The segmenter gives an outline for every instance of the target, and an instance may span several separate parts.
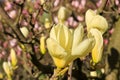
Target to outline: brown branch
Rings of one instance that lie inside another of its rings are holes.
[[[1,13],[0,14],[5,21],[12,29],[20,40],[22,41],[26,41],[25,37],[23,36],[20,30],[21,29],[18,29],[17,25],[18,27],[18,23],[17,24],[18,21],[17,19],[17,23],[16,21],[15,23],[8,15],[3,8],[1,4],[3,3],[0,3],[0,11]]]
[[[72,61],[69,67],[68,74],[68,80],[72,80],[72,71],[73,63]]]
[[[102,13],[104,9],[105,8],[108,1],[109,0],[102,0],[102,4],[101,5],[98,9],[98,12],[96,13]]]

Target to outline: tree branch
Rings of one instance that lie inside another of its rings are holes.
[[[17,25],[18,27],[18,23],[16,23],[11,19],[10,18],[3,8],[1,4],[3,3],[0,3],[0,11],[1,13],[0,14],[2,17],[6,22],[12,29],[20,40],[25,41],[26,41],[25,37],[23,36],[20,30],[21,29],[18,29]]]

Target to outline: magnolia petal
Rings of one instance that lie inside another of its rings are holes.
[[[108,28],[108,24],[105,18],[99,15],[96,15],[91,22],[90,25],[91,28],[96,28],[103,34],[107,29]]]
[[[108,24],[105,18],[101,16],[96,14],[93,10],[88,10],[85,15],[86,25],[87,25],[87,29],[89,32],[91,28],[98,28],[96,29],[101,30],[99,31],[103,34],[106,30],[108,28]]]
[[[82,40],[83,39],[84,31],[83,27],[80,23],[79,26],[75,29],[73,37],[73,46],[71,47],[76,47]]]
[[[93,10],[89,9],[89,11],[88,9],[85,15],[85,20],[87,27],[88,31],[91,26],[88,26],[92,23],[91,22],[96,14]]]
[[[55,64],[58,68],[63,68],[67,65],[69,65],[65,62],[68,60],[61,59],[54,57],[53,56],[53,60]]]
[[[54,39],[50,38],[48,38],[46,42],[47,42],[47,47],[49,51],[51,56],[58,58],[61,58],[59,59],[66,57],[67,53],[65,51]]]
[[[101,60],[103,48],[103,39],[102,35],[100,31],[96,29],[91,29],[90,32],[94,37],[96,42],[94,48],[92,50],[92,56],[93,62],[97,63],[98,62]]]
[[[54,38],[52,39],[56,40],[56,36],[57,36],[55,33],[55,26],[53,26],[50,32],[50,38]]]
[[[64,28],[62,24],[61,27],[59,29],[57,38],[58,42],[61,46],[61,47],[65,48],[65,36],[66,38]]]
[[[86,55],[88,54],[86,53],[89,53],[92,49],[94,46],[94,38],[91,38],[87,39],[83,41],[77,46],[72,49],[72,55],[74,55],[78,57],[82,57]]]

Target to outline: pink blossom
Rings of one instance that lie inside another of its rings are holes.
[[[12,5],[8,0],[7,2],[6,0],[4,9],[7,11],[12,9]]]
[[[110,31],[109,29],[109,33],[112,34],[114,32],[114,28],[113,27]]]
[[[17,11],[13,10],[9,12],[8,14],[13,20],[15,18],[17,13],[15,12]]]
[[[97,7],[98,7],[102,4],[102,0],[100,0],[96,3]]]
[[[15,39],[10,40],[9,42],[11,46],[11,47],[15,47],[17,43],[17,40]]]
[[[69,17],[68,19],[68,23],[71,27],[73,24],[73,20],[74,22],[73,17]]]
[[[84,17],[82,16],[77,16],[77,18],[79,21],[83,21],[84,19]]]
[[[104,39],[104,45],[108,45],[108,41],[109,43],[108,39]]]
[[[84,8],[85,7],[86,1],[87,0],[81,0],[81,4]]]
[[[77,21],[73,21],[73,27],[76,27],[78,25]]]
[[[58,6],[58,5],[60,1],[61,0],[55,0],[54,5],[55,7]]]

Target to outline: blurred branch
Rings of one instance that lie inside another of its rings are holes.
[[[72,73],[73,63],[72,61],[69,67],[68,74],[68,80],[72,80]]]
[[[30,51],[31,59],[32,63],[36,66],[39,71],[42,71],[42,73],[47,73],[48,75],[48,73],[52,74],[53,70],[53,69],[54,68],[49,65],[44,65],[40,63],[35,54],[34,45],[35,44],[31,44],[30,46],[29,44],[29,47],[32,46],[32,50]]]
[[[2,17],[6,22],[12,29],[20,40],[22,41],[26,41],[25,37],[23,36],[20,30],[20,28],[19,30],[17,26],[18,26],[19,17],[18,20],[17,19],[15,23],[8,15],[5,11],[2,6],[2,3],[0,3],[0,10],[1,14],[0,14]]]
[[[98,9],[98,13],[102,13],[104,9],[105,8],[108,1],[109,0],[102,0],[102,4],[101,5]]]

